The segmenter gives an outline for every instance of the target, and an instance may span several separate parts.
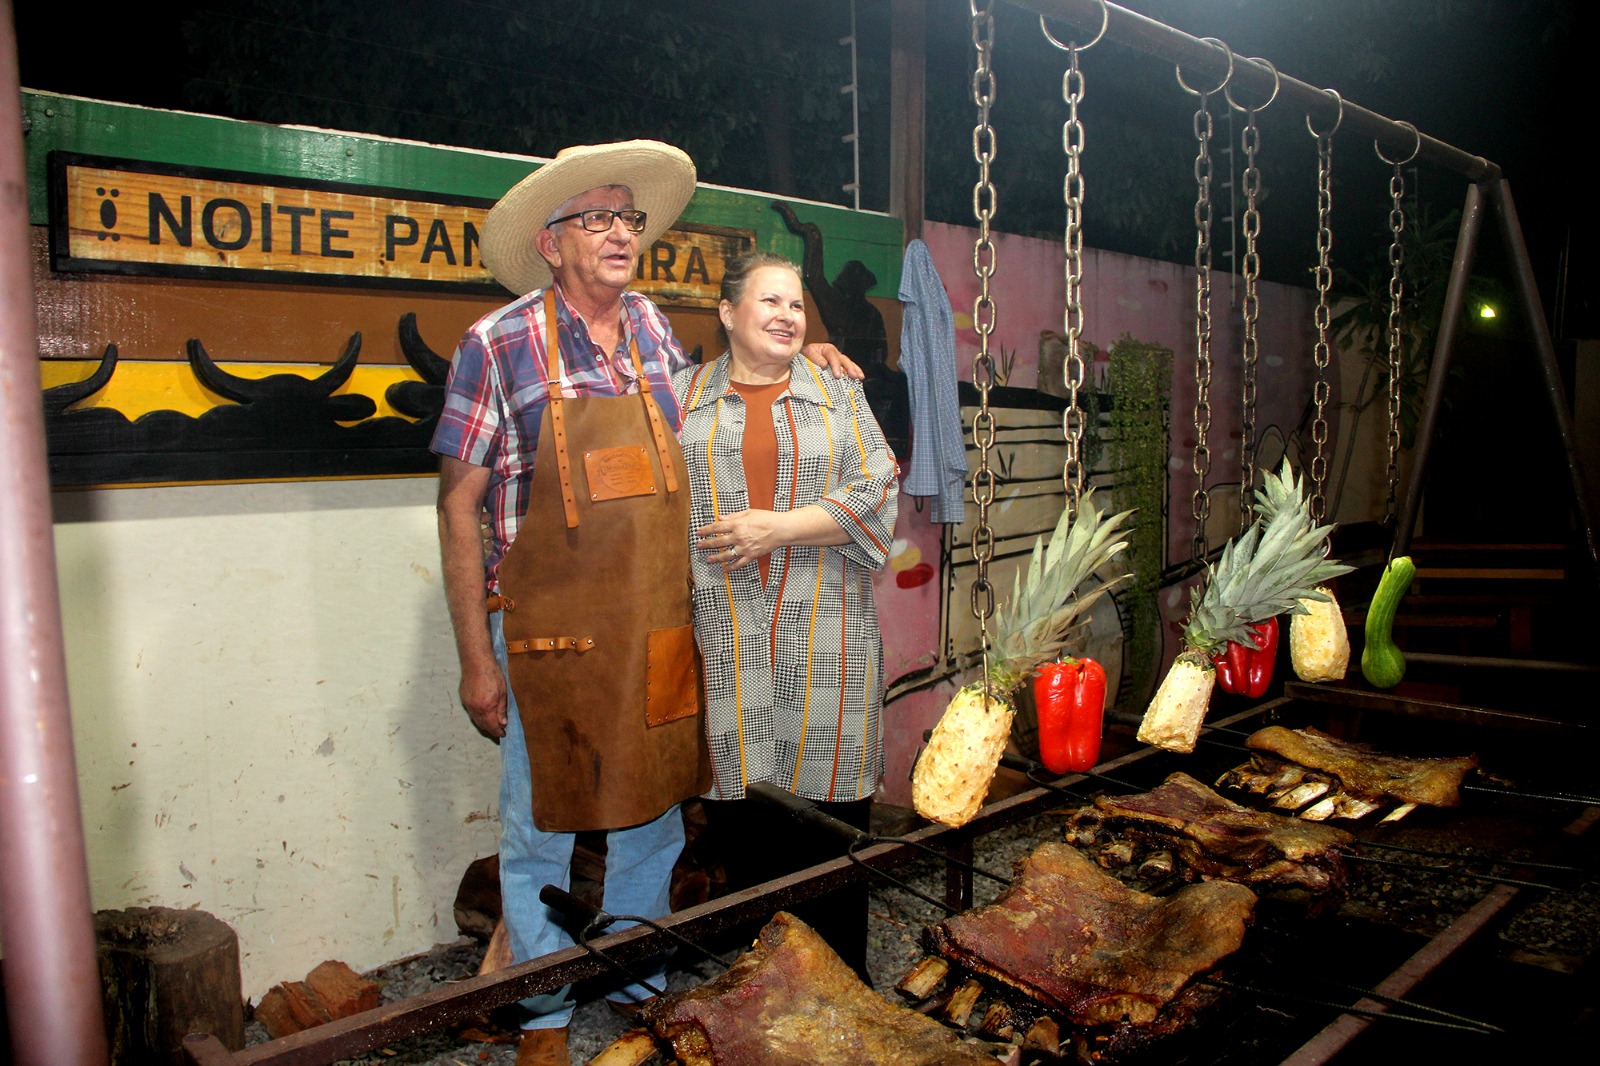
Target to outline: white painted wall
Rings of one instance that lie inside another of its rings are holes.
[[[56,493],[56,539],[73,720],[93,901],[97,909],[147,905],[199,907],[229,923],[240,935],[245,995],[254,999],[279,980],[298,979],[323,959],[341,959],[360,971],[456,938],[452,902],[465,865],[496,850],[498,750],[475,732],[456,702],[457,668],[438,571],[432,477],[106,490]]]

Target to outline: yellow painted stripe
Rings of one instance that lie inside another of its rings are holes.
[[[131,420],[155,411],[170,411],[195,416],[219,406],[232,406],[232,401],[222,400],[201,385],[189,364],[183,361],[140,361],[119,359],[108,384],[73,409],[105,408],[120,412]],[[377,406],[375,417],[405,417],[388,405],[384,395],[391,384],[422,380],[409,366],[358,366],[345,384],[334,395],[362,394],[372,398]],[[251,363],[218,363],[219,368],[243,378],[256,379],[287,373],[313,380],[327,372],[330,366],[314,364]],[[100,367],[98,362],[82,360],[40,360],[41,388],[46,389],[87,380]]]

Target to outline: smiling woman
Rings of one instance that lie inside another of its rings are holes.
[[[705,663],[706,723],[715,780],[706,805],[709,826],[725,846],[722,858],[730,890],[747,887],[830,857],[806,839],[792,837],[744,790],[755,781],[776,785],[865,830],[883,765],[883,652],[871,577],[886,563],[895,524],[897,463],[869,409],[859,382],[823,374],[798,354],[806,327],[800,277],[792,262],[758,251],[729,262],[718,311],[730,350],[713,363],[680,372],[673,381],[684,413],[681,435],[691,486],[695,634]],[[797,909],[847,961],[864,973],[865,885]]]
[[[728,340],[735,384],[771,384],[788,379],[789,364],[805,337],[806,321],[800,279],[793,264],[779,256],[753,252],[736,271],[730,271],[731,284],[724,285],[733,298],[721,300],[719,315],[724,337]]]

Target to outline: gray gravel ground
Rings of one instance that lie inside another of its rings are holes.
[[[1342,913],[1432,934],[1469,909],[1487,889],[1483,882],[1388,867],[1358,867]],[[1569,971],[1600,950],[1600,888],[1590,882],[1571,892],[1546,894],[1521,910],[1500,935],[1505,953]],[[921,931],[944,916],[933,907],[900,888],[876,882],[870,896],[868,967],[875,988],[890,989],[919,956]],[[416,957],[390,964],[368,974],[381,983],[386,1002],[406,998],[476,974],[482,947],[466,938]],[[512,1066],[515,1046],[466,1040],[453,1033],[434,1033],[392,1046],[351,1062],[407,1064],[411,1066]],[[1037,844],[1060,830],[1061,813],[1049,812],[975,840],[975,864],[1003,875]],[[601,1000],[580,1005],[568,1034],[574,1063],[585,1063],[629,1026]],[[1467,854],[1485,845],[1482,834],[1457,843],[1452,832],[1420,828],[1386,838],[1414,846]],[[902,866],[896,873],[936,898],[943,893],[943,873],[931,859]],[[695,986],[718,972],[712,963],[705,962],[669,973],[669,987],[673,992]],[[1003,887],[981,877],[974,880],[974,899],[984,904]],[[1493,841],[1489,843],[1501,855],[1514,853],[1515,841]],[[266,1039],[264,1031],[252,1023],[246,1034],[251,1044]]]
[[[868,971],[876,988],[890,988],[920,956],[921,929],[945,916],[931,905],[898,888],[879,883],[872,888],[869,902]],[[474,975],[482,957],[482,946],[466,937],[418,956],[392,963],[366,974],[381,984],[385,1003],[404,999]],[[350,1061],[354,1063],[414,1066],[511,1066],[515,1059],[515,1046],[464,1040],[452,1032],[430,1033]],[[1003,875],[1060,821],[1059,815],[1044,815],[986,835],[975,844],[975,864]],[[623,1033],[629,1023],[599,1000],[579,1005],[569,1030],[569,1046],[575,1063],[584,1063]],[[943,893],[943,873],[931,859],[902,866],[896,874],[936,898]],[[685,968],[669,971],[669,990],[678,991],[698,985],[719,971],[709,960],[690,965],[685,959]],[[988,902],[1004,887],[981,877],[974,879],[974,897],[979,902]],[[252,1044],[269,1039],[259,1023],[248,1025],[245,1039]],[[729,951],[726,956],[731,961],[738,951]]]

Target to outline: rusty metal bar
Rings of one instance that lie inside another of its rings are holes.
[[[1216,47],[1167,25],[1113,4],[1092,0],[1006,0],[1013,5],[1072,25],[1082,30],[1081,44],[1092,38],[1106,18],[1104,41],[1112,41],[1183,67],[1186,75],[1194,74],[1205,80],[1220,80],[1228,68],[1226,59]],[[1499,179],[1498,165],[1346,100],[1343,104],[1341,132],[1369,135],[1394,157],[1401,158],[1417,148],[1417,158],[1458,173],[1475,182]],[[1278,104],[1285,100],[1325,128],[1332,126],[1339,114],[1339,106],[1324,90],[1280,73]],[[1236,55],[1231,84],[1236,89],[1241,86],[1266,99],[1273,89],[1274,76],[1267,66]]]
[[[1358,710],[1375,711],[1429,720],[1478,725],[1523,733],[1545,733],[1556,739],[1578,740],[1595,736],[1589,725],[1517,712],[1420,699],[1335,685],[1286,682],[1284,695],[1310,703],[1335,704]]]
[[[20,1066],[96,1066],[108,1060],[68,704],[35,329],[19,83],[11,0],[0,0],[0,276],[7,280],[0,298],[0,527],[0,912],[6,956],[5,991],[13,1061]]]
[[[1475,257],[1484,206],[1482,188],[1472,183],[1467,189],[1445,299],[1414,446],[1407,490],[1397,522],[1388,559],[1408,554],[1423,496],[1428,462],[1436,434],[1457,337],[1463,320],[1468,282]]]
[[[1543,660],[1462,655],[1446,653],[1421,652],[1406,650],[1405,655],[1408,664],[1550,673],[1600,674],[1600,663],[1588,663],[1554,660]]]
[[[1539,364],[1563,449],[1578,518],[1583,530],[1592,576],[1600,587],[1600,545],[1596,532],[1596,505],[1579,459],[1575,429],[1552,339],[1509,183],[1502,179],[1489,184],[1489,194],[1495,205],[1500,232],[1510,254],[1517,288],[1532,333]]]
[[[576,947],[273,1041],[231,1053],[210,1035],[195,1034],[184,1046],[194,1066],[322,1066],[475,1016],[523,997],[610,972],[608,967]],[[857,862],[889,870],[924,855],[910,844],[934,845],[956,855],[975,838],[1059,805],[1059,792],[1042,785],[988,805],[967,825],[956,830],[934,824],[903,836],[904,844],[880,844],[790,875],[669,916],[658,924],[694,941],[769,918],[774,910],[830,892],[864,876]],[[642,925],[594,940],[590,945],[625,963],[660,954],[671,946],[666,935]],[[1346,690],[1326,694],[1323,686],[1293,685],[1294,691],[1207,723],[1208,727],[1222,729],[1275,716],[1279,710],[1296,702],[1302,692],[1329,697],[1317,702],[1339,703],[1344,695],[1368,696]],[[1095,768],[1098,777],[1171,754],[1142,745]],[[1483,710],[1478,719],[1494,726],[1520,722],[1522,717]],[[1426,704],[1460,720],[1470,720],[1476,708]],[[1092,780],[1087,774],[1068,774],[1055,781],[1056,787]],[[1394,994],[1388,985],[1375,990],[1386,995]]]
[[[1489,923],[1517,898],[1521,890],[1510,886],[1497,886],[1473,907],[1425,945],[1375,990],[1386,997],[1403,997],[1481,933]],[[1282,1066],[1319,1066],[1333,1059],[1372,1024],[1372,1019],[1353,1015],[1344,1015],[1330,1024],[1283,1061]],[[1600,817],[1600,810],[1591,810],[1565,827],[1564,834],[1581,837]],[[1385,1004],[1376,1000],[1364,999],[1355,1005],[1365,1011],[1379,1013],[1387,1009]]]
[[[610,969],[577,946],[553,954],[233,1053],[208,1034],[192,1034],[183,1045],[194,1066],[323,1066],[467,1019],[534,994],[608,973]],[[988,805],[968,825],[956,830],[935,824],[905,835],[902,844],[880,844],[761,885],[673,914],[657,923],[691,939],[699,939],[768,918],[777,909],[830,892],[865,876],[857,863],[888,870],[926,855],[913,845],[939,845],[944,851],[969,858],[972,838],[1031,816],[1060,802],[1059,794],[1041,786]],[[590,945],[624,963],[659,954],[672,946],[667,937],[643,925],[593,940]],[[1132,765],[1165,752],[1142,746],[1097,768],[1102,771]],[[1222,725],[1254,718],[1288,702],[1279,698],[1223,719]],[[971,905],[969,873],[964,904]],[[1084,780],[1083,775],[1067,775],[1062,781]]]

